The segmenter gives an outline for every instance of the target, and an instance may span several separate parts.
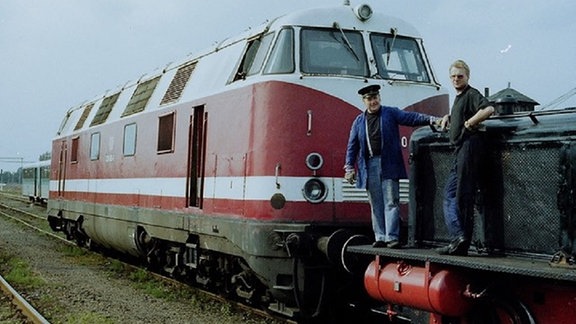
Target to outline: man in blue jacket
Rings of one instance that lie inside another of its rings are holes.
[[[366,188],[371,208],[372,225],[375,236],[374,247],[382,247],[397,248],[401,247],[399,240],[400,225],[399,204],[399,179],[407,177],[406,171],[401,151],[399,125],[408,126],[421,126],[434,123],[444,128],[449,117],[440,118],[415,112],[407,112],[395,107],[382,106],[379,91],[380,85],[370,85],[359,90],[358,94],[362,97],[366,110],[358,115],[352,125],[347,147],[345,168],[345,179],[351,184],[356,183],[356,188]],[[356,181],[355,165],[358,171],[358,176]]]

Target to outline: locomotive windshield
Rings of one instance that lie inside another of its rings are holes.
[[[301,69],[302,73],[317,74],[345,75],[365,77],[369,76],[369,71],[361,32],[345,31],[337,29],[301,29]]]
[[[345,31],[341,29],[301,28],[300,33],[300,69],[302,73],[313,75],[331,75],[361,77],[373,77],[391,80],[406,81],[429,83],[431,79],[423,56],[418,43],[415,39],[406,37],[399,37],[393,29],[391,34],[375,33],[370,34],[370,40],[377,71],[371,74],[363,40],[363,34],[358,31]],[[294,72],[294,30],[290,28],[285,28],[280,31],[264,69],[264,74],[289,73]],[[268,50],[269,40],[265,46],[260,46],[258,50],[264,53]],[[257,66],[261,66],[261,61]]]
[[[403,80],[419,82],[429,82],[430,80],[425,63],[421,54],[417,43],[414,39],[397,37],[395,34],[372,34],[370,38],[378,70],[378,74],[382,79],[399,80]]]

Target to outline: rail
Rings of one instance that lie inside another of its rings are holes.
[[[0,286],[3,291],[9,296],[12,302],[22,313],[26,318],[34,323],[51,323],[46,319],[30,304],[0,275]]]

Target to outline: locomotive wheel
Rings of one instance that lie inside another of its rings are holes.
[[[535,324],[536,322],[525,305],[519,300],[513,297],[499,297],[486,302],[478,307],[461,320],[451,321],[452,320],[443,321],[444,324],[458,323],[469,324]]]

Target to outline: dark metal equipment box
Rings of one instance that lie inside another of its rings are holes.
[[[488,146],[488,153],[482,159],[479,190],[476,199],[473,242],[477,248],[488,248],[510,254],[537,255],[551,255],[561,249],[574,255],[574,241],[576,222],[576,109],[535,112],[498,116],[485,121],[484,135]],[[423,127],[413,134],[410,145],[410,196],[408,232],[409,245],[422,246],[442,245],[450,240],[444,221],[443,209],[444,189],[446,179],[454,158],[454,147],[449,143],[447,134]]]

